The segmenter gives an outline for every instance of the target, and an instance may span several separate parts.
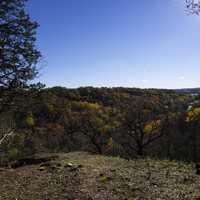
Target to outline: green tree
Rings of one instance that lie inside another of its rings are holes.
[[[0,3],[0,86],[4,88],[13,89],[21,87],[26,87],[29,81],[36,77],[38,71],[36,65],[41,55],[39,51],[35,48],[36,34],[36,29],[39,25],[35,22],[30,20],[29,16],[25,10],[25,4],[26,0],[1,0]]]
[[[5,113],[9,110],[10,112],[14,110],[13,107],[17,107],[15,99],[19,97],[22,99],[24,98],[22,94],[24,92],[20,89],[31,87],[30,81],[36,77],[38,73],[37,64],[41,56],[35,45],[36,37],[36,30],[38,26],[36,22],[31,20],[28,14],[25,10],[25,6],[26,0],[1,0],[0,3],[0,113]],[[11,126],[6,133],[2,135],[1,140],[1,145],[3,143],[4,139],[11,135],[15,132]]]

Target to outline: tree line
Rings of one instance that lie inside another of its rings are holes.
[[[177,93],[170,90],[155,90],[153,89],[145,90],[134,88],[92,88],[92,87],[73,89],[68,89],[60,87],[38,90],[32,89],[28,90],[21,90],[21,95],[15,97],[12,102],[17,106],[12,111],[12,117],[15,122],[15,132],[17,133],[12,139],[5,141],[4,147],[7,152],[11,151],[11,158],[15,154],[19,156],[31,155],[37,152],[52,152],[89,151],[94,153],[132,158],[143,156],[151,156],[159,158],[178,159],[188,161],[195,161],[199,160],[199,139],[198,132],[200,123],[200,104],[199,97]],[[5,117],[10,114],[4,113]]]

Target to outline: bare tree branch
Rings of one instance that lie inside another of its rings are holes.
[[[186,8],[188,13],[190,14],[194,14],[199,15],[200,13],[200,0],[186,0]]]
[[[0,140],[0,147],[4,142],[5,140],[11,136],[15,135],[14,134],[14,131],[10,130],[9,132],[4,134],[2,138]]]

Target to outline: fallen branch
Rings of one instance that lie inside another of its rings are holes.
[[[0,147],[6,139],[14,134],[14,132],[15,131],[11,130],[3,136],[0,140]]]

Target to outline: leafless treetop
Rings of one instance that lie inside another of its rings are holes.
[[[188,13],[193,14],[199,15],[200,13],[200,0],[186,0],[186,5]]]

